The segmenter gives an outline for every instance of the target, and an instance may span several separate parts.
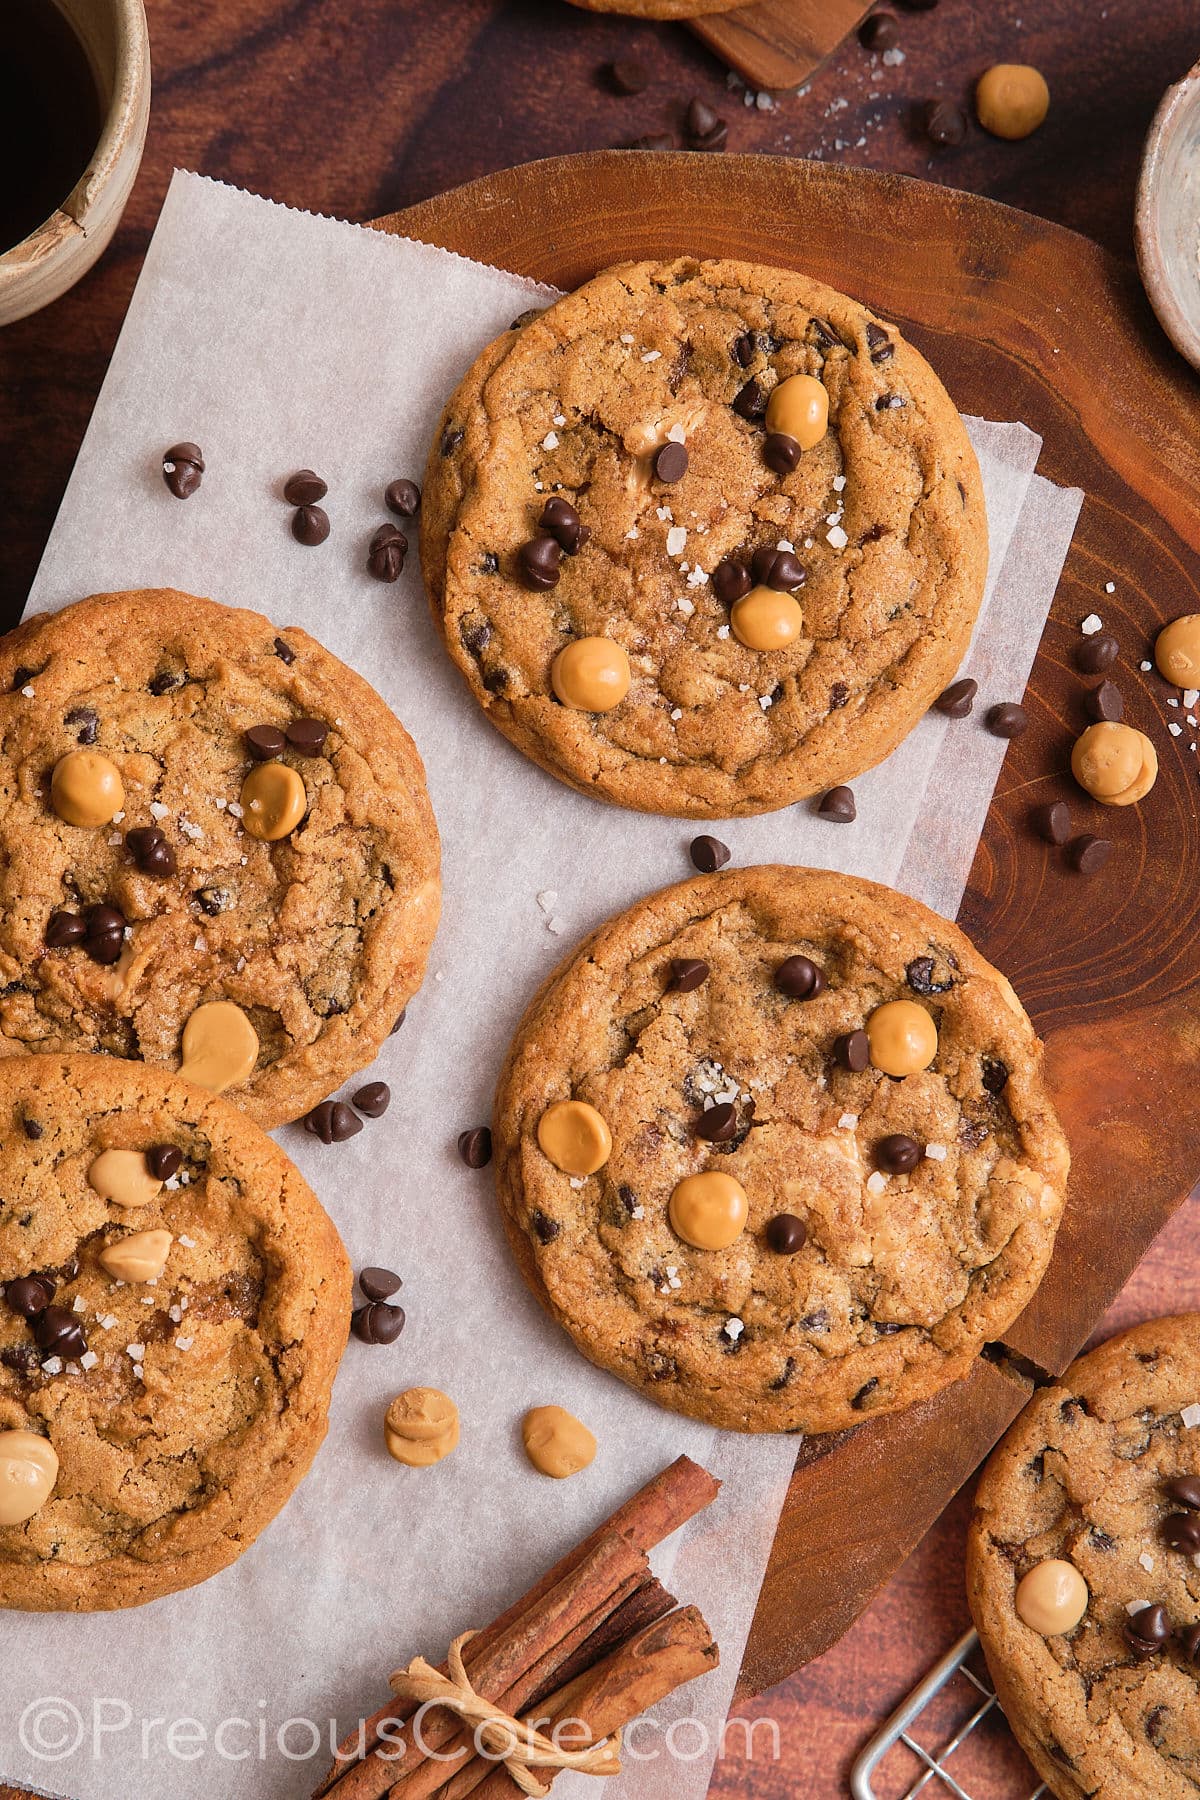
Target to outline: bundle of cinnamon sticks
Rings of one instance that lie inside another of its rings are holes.
[[[714,1500],[720,1483],[689,1459],[682,1456],[629,1500],[504,1613],[464,1644],[462,1661],[474,1691],[515,1719],[531,1719],[550,1737],[557,1721],[573,1720],[569,1748],[603,1741],[679,1686],[718,1665],[718,1650],[697,1608],[678,1605],[650,1572],[646,1553]],[[407,1729],[416,1708],[393,1697],[340,1747],[337,1760],[315,1792],[313,1800],[467,1800],[518,1800],[518,1786],[495,1756],[477,1754],[468,1728],[448,1710],[427,1711],[418,1733]],[[553,1770],[538,1770],[545,1783],[553,1780]]]

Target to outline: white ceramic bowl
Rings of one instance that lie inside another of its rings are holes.
[[[1141,277],[1161,324],[1181,353],[1200,369],[1200,61],[1181,80],[1167,90],[1153,120],[1143,153],[1135,216],[1135,239]]]

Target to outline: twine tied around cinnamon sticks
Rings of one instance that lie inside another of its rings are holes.
[[[502,1763],[518,1788],[533,1800],[542,1800],[550,1791],[549,1783],[542,1783],[532,1771],[537,1767],[557,1772],[568,1769],[601,1777],[620,1774],[620,1731],[608,1740],[574,1751],[561,1748],[530,1724],[507,1713],[475,1690],[463,1663],[462,1648],[476,1633],[468,1630],[453,1641],[448,1652],[446,1675],[419,1656],[390,1676],[389,1685],[398,1699],[415,1702],[418,1707],[437,1705],[455,1713],[478,1734],[478,1741]]]

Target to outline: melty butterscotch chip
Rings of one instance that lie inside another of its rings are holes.
[[[450,1454],[459,1442],[459,1415],[454,1401],[442,1391],[427,1387],[415,1387],[404,1391],[391,1402],[385,1415],[384,1430],[386,1448],[395,1461],[412,1467],[431,1466]]]

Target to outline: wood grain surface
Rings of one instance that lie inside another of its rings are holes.
[[[1147,812],[1145,842],[1123,839],[1124,875],[1103,904],[1066,901],[1070,960],[1049,955],[1041,922],[1065,905],[1062,879],[1019,827],[1020,811],[1065,740],[1073,622],[1115,581],[1117,592],[1096,606],[1118,628],[1126,664],[1150,606],[1195,587],[1194,453],[1171,474],[1173,453],[1152,458],[1155,481],[1123,439],[1129,340],[1168,388],[1183,367],[1169,358],[1127,261],[1139,145],[1164,85],[1182,73],[1200,50],[1194,0],[942,0],[935,13],[899,13],[905,62],[885,68],[850,39],[813,78],[805,94],[780,94],[767,106],[726,87],[726,69],[684,28],[581,14],[557,0],[457,0],[449,9],[422,0],[360,0],[332,10],[319,0],[225,0],[218,10],[147,0],[156,84],[146,159],[116,245],[77,290],[47,312],[0,333],[0,619],[18,615],[105,367],[173,165],[188,165],[290,203],[364,219],[529,157],[615,145],[664,127],[676,132],[691,94],[700,94],[728,117],[730,147],[920,174],[1022,206],[1092,235],[1117,259],[1084,258],[1128,327],[1114,338],[1103,308],[1097,315],[1068,295],[1072,372],[1064,398],[1044,372],[1063,329],[1038,292],[1055,284],[1053,234],[1042,240],[1042,258],[1003,265],[985,232],[972,270],[957,270],[944,297],[947,312],[986,296],[994,269],[1005,304],[1017,315],[1022,279],[1038,310],[1029,344],[1005,354],[1012,385],[1003,412],[1078,423],[1075,474],[1057,457],[1048,431],[1049,473],[1082,481],[1090,496],[1042,661],[1057,680],[1060,709],[1036,699],[1035,730],[1012,751],[973,878],[962,921],[981,938],[999,920],[990,944],[1052,1036],[1050,1062],[1076,1141],[1071,1258],[1089,1263],[1092,1300],[1097,1306],[1133,1253],[1125,1207],[1097,1201],[1107,1145],[1136,1168],[1129,1193],[1148,1195],[1165,1216],[1177,1195],[1177,1105],[1193,1042],[1186,1010],[1174,1004],[1180,973],[1156,964],[1148,977],[1138,947],[1167,924],[1178,935],[1194,889],[1194,817],[1185,812],[1186,782],[1163,815]],[[855,1747],[966,1624],[961,1562],[966,1500],[960,1496],[837,1649],[745,1710],[778,1726],[778,1755],[755,1739],[752,1756],[733,1737],[719,1766],[713,1792],[762,1800],[835,1800]],[[935,152],[917,128],[926,101],[936,95],[967,102],[974,79],[991,60],[1032,60],[1047,74],[1054,102],[1046,126],[1025,144],[1000,144],[974,127],[959,151]],[[1106,1319],[1106,1327],[1200,1301],[1190,1207],[1173,1217]],[[931,277],[923,252],[888,235],[887,221],[857,218],[873,248],[883,298]],[[623,99],[612,92],[604,66],[615,54],[641,57],[651,76],[644,94]],[[1151,1010],[1124,1054],[1118,1039],[1093,1031],[1106,1003]],[[1016,1800],[1034,1785],[999,1741],[999,1772],[980,1800]],[[899,1465],[883,1464],[861,1496],[859,1544],[870,1548],[873,1496],[903,1482]],[[1047,1318],[1027,1318],[1050,1359],[1066,1354],[1057,1303],[1045,1286]],[[1130,1087],[1130,1061],[1149,1055],[1140,1102],[1135,1092],[1121,1112],[1105,1084],[1114,1071]],[[800,256],[812,225],[801,213],[777,215]],[[781,1539],[779,1569],[803,1565],[803,1536]],[[939,363],[952,330],[913,334]],[[1146,867],[1152,909],[1144,920],[1133,878]],[[548,238],[560,228],[542,209],[529,224]],[[1111,408],[1115,430],[1097,441],[1091,430]],[[950,384],[969,406],[968,370]],[[736,194],[729,209],[736,219],[754,203]],[[1085,1126],[1094,1147],[1086,1160],[1077,1141]],[[750,1665],[756,1681],[768,1678],[770,1661]]]
[[[702,17],[692,22],[691,30],[719,57],[757,90],[795,87],[808,80],[847,35],[856,29],[871,7],[860,0],[757,0],[756,4],[739,6],[726,13]]]

